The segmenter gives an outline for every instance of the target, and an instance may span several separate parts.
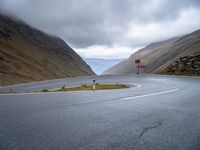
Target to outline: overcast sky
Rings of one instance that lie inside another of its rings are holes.
[[[71,47],[83,57],[92,58],[109,58],[113,59],[120,58],[126,58],[140,48],[145,46],[150,43],[189,33],[200,28],[200,0],[0,0],[0,11],[13,15],[15,15],[29,24],[46,32],[60,37],[66,41]]]

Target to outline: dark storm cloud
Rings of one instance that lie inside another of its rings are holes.
[[[200,2],[199,0],[0,0],[0,10],[7,13],[14,14],[28,23],[40,29],[49,33],[54,34],[62,38],[76,48],[84,48],[95,45],[103,45],[110,46],[123,44],[131,47],[143,45],[153,40],[146,39],[143,41],[136,37],[131,40],[131,38],[127,39],[127,33],[131,23],[143,26],[148,25],[152,23],[161,24],[174,21],[179,17],[182,12],[191,9],[195,9],[199,10]],[[154,39],[158,40],[158,37]]]

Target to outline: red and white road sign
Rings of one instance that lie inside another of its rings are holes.
[[[138,64],[142,61],[140,59],[136,59],[135,62],[137,64]]]

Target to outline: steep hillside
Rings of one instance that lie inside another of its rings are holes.
[[[195,55],[200,52],[200,30],[196,30],[198,31],[193,32],[190,34],[184,36],[180,38],[176,41],[173,44],[169,49],[167,49],[165,53],[156,60],[159,61],[163,61],[166,63],[161,63],[163,64],[152,72],[156,73],[160,73],[166,68],[177,61],[182,57],[188,56],[189,57],[193,55]],[[190,72],[186,73],[189,74],[193,74]]]
[[[88,65],[82,60],[80,56],[75,53],[73,49],[68,46],[63,40],[56,37],[50,36],[36,29],[31,27],[20,21],[14,20],[4,16],[0,15],[0,85],[6,85],[27,82],[42,80],[53,79],[67,77],[80,76],[89,75],[93,75],[94,73]]]
[[[136,73],[136,67],[134,61],[136,58],[140,58],[142,62],[142,64],[147,65],[147,73],[164,73],[163,71],[169,66],[176,61],[178,61],[181,57],[193,55],[199,52],[200,50],[200,30],[196,30],[198,31],[193,32],[190,34],[180,37],[174,38],[164,41],[151,44],[140,50],[134,54],[130,56],[127,60],[123,61],[104,72],[104,74],[125,74]],[[142,73],[145,70],[141,70]],[[188,74],[192,74],[189,71]]]
[[[139,59],[138,58],[142,60],[142,64],[146,65],[149,65],[150,62],[154,61],[154,59],[160,56],[164,52],[167,47],[175,42],[178,38],[174,38],[169,40],[153,43],[151,44],[142,49],[141,49],[132,55],[127,59],[112,67],[104,72],[103,74],[117,74],[115,75],[122,74],[127,74],[136,73],[136,70],[135,59]],[[150,70],[149,66],[148,66],[147,71],[150,72]],[[158,66],[154,66],[155,69]]]

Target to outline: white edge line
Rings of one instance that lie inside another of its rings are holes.
[[[53,93],[64,93],[62,92],[53,92],[51,91],[56,90],[60,88],[55,88],[53,89],[49,89],[50,92],[32,92],[28,93],[30,92],[24,93],[26,92],[12,93],[4,93],[0,94],[0,96],[3,95],[1,96],[5,95],[3,96],[10,95],[29,95],[33,94],[34,95],[38,94],[38,95],[42,94]],[[134,84],[132,85],[137,87],[135,88],[139,88],[142,86],[139,84]],[[81,92],[79,91],[69,91],[72,92]],[[56,85],[54,84],[47,84],[50,85]],[[68,88],[73,87],[75,86],[71,86]],[[30,87],[28,88],[32,88],[34,87]],[[38,87],[40,87],[39,85]],[[28,89],[27,87],[26,89]]]
[[[141,85],[139,84],[132,84],[135,85],[137,87],[141,87]]]
[[[153,93],[141,95],[131,97],[123,98],[123,100],[126,100],[139,98],[151,96],[163,94],[177,91],[180,89],[172,89],[170,90],[164,91]]]

